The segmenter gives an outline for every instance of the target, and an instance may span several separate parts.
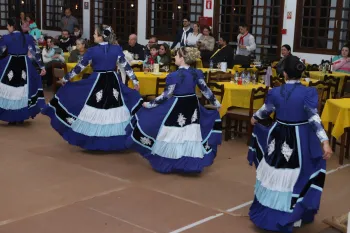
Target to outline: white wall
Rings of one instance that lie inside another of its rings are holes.
[[[283,35],[282,36],[282,45],[287,44],[291,46],[292,50],[292,54],[306,60],[307,63],[314,64],[320,64],[322,59],[326,59],[330,61],[331,55],[318,54],[304,53],[298,53],[293,51],[294,41],[295,28],[296,10],[297,1],[293,0],[285,0],[284,17],[283,24],[283,28],[287,30],[287,34]],[[288,11],[292,12],[292,19],[287,19],[287,13]]]

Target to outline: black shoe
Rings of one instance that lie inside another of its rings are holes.
[[[16,125],[18,123],[16,122],[8,122],[8,125]]]

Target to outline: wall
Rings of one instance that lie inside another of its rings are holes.
[[[285,44],[289,44],[291,47],[294,55],[306,60],[307,63],[314,64],[320,64],[322,59],[327,59],[328,61],[331,57],[331,55],[318,54],[304,53],[298,53],[293,51],[294,41],[295,27],[296,9],[297,1],[293,0],[285,0],[284,17],[283,24],[283,28],[287,30],[287,34],[283,35],[282,36],[282,45]],[[287,13],[288,11],[292,12],[292,19],[287,19]]]

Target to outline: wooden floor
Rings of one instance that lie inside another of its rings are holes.
[[[262,232],[255,228],[247,216],[249,207],[252,200],[255,180],[255,169],[249,166],[246,160],[247,148],[242,140],[233,140],[223,143],[213,166],[207,169],[199,176],[167,175],[159,174],[152,170],[147,162],[133,151],[118,153],[90,153],[69,145],[51,128],[47,118],[41,115],[34,120],[30,120],[22,126],[9,126],[4,123],[0,123],[0,186],[0,233],[132,233],[155,232],[222,233],[245,233]],[[315,222],[294,231],[300,233],[333,232],[321,221],[330,216],[343,214],[350,210],[350,166],[346,165],[338,169],[337,155],[328,162],[327,171],[331,174],[327,176],[320,210]]]

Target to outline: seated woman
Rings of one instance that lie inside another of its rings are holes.
[[[215,39],[210,34],[210,28],[206,26],[204,27],[203,28],[203,34],[199,39],[197,42],[197,45],[200,51],[201,56],[203,64],[205,64],[205,67],[207,67],[209,63],[210,58],[213,52],[215,44]]]
[[[193,32],[190,32],[187,38],[187,40],[186,44],[191,47],[196,47],[197,45],[197,41],[199,40],[202,35],[202,33],[200,33],[200,27],[199,23],[194,23],[193,26]]]
[[[276,71],[278,75],[279,76],[283,76],[284,68],[284,62],[287,57],[292,55],[291,52],[291,47],[287,44],[286,44],[282,46],[281,51],[282,56],[283,56],[276,66]]]
[[[333,62],[333,71],[341,72],[346,73],[350,73],[350,66],[349,49],[350,45],[344,45],[341,50],[341,55],[334,57]]]
[[[205,97],[216,107],[220,109],[220,104],[206,84],[204,80],[204,76],[202,71],[190,67],[190,64],[196,61],[199,56],[199,52],[197,48],[186,47],[178,49],[175,58],[175,64],[179,66],[178,70],[168,75],[166,79],[166,86],[164,92],[154,100],[143,104],[143,108],[140,109],[132,119],[127,129],[128,138],[126,143],[128,147],[137,150],[143,157],[147,159],[155,170],[162,173],[180,172],[181,173],[199,173],[206,167],[211,165],[215,158],[217,151],[217,147],[221,142],[221,120],[217,110],[206,110],[199,102],[196,95],[196,85],[200,88]]]
[[[77,63],[81,61],[84,55],[87,50],[87,48],[86,41],[82,39],[77,39],[76,42],[76,49],[71,52],[69,57],[68,60],[69,63]]]
[[[168,44],[164,43],[159,46],[159,56],[160,58],[159,63],[163,66],[161,67],[165,66],[169,66],[171,62],[171,52]]]
[[[316,88],[305,87],[299,82],[305,67],[298,57],[289,56],[285,59],[284,70],[284,75],[286,79],[286,84],[270,90],[264,104],[254,115],[250,122],[255,125],[248,154],[248,159],[251,166],[254,161],[256,169],[255,199],[250,209],[249,216],[253,223],[264,230],[291,233],[295,225],[312,222],[320,207],[320,202],[326,175],[326,163],[325,159],[329,159],[332,153],[327,135],[321,124],[321,120],[317,112],[318,102],[318,94]],[[268,118],[272,112],[276,113],[276,122],[270,128],[257,123]]]

